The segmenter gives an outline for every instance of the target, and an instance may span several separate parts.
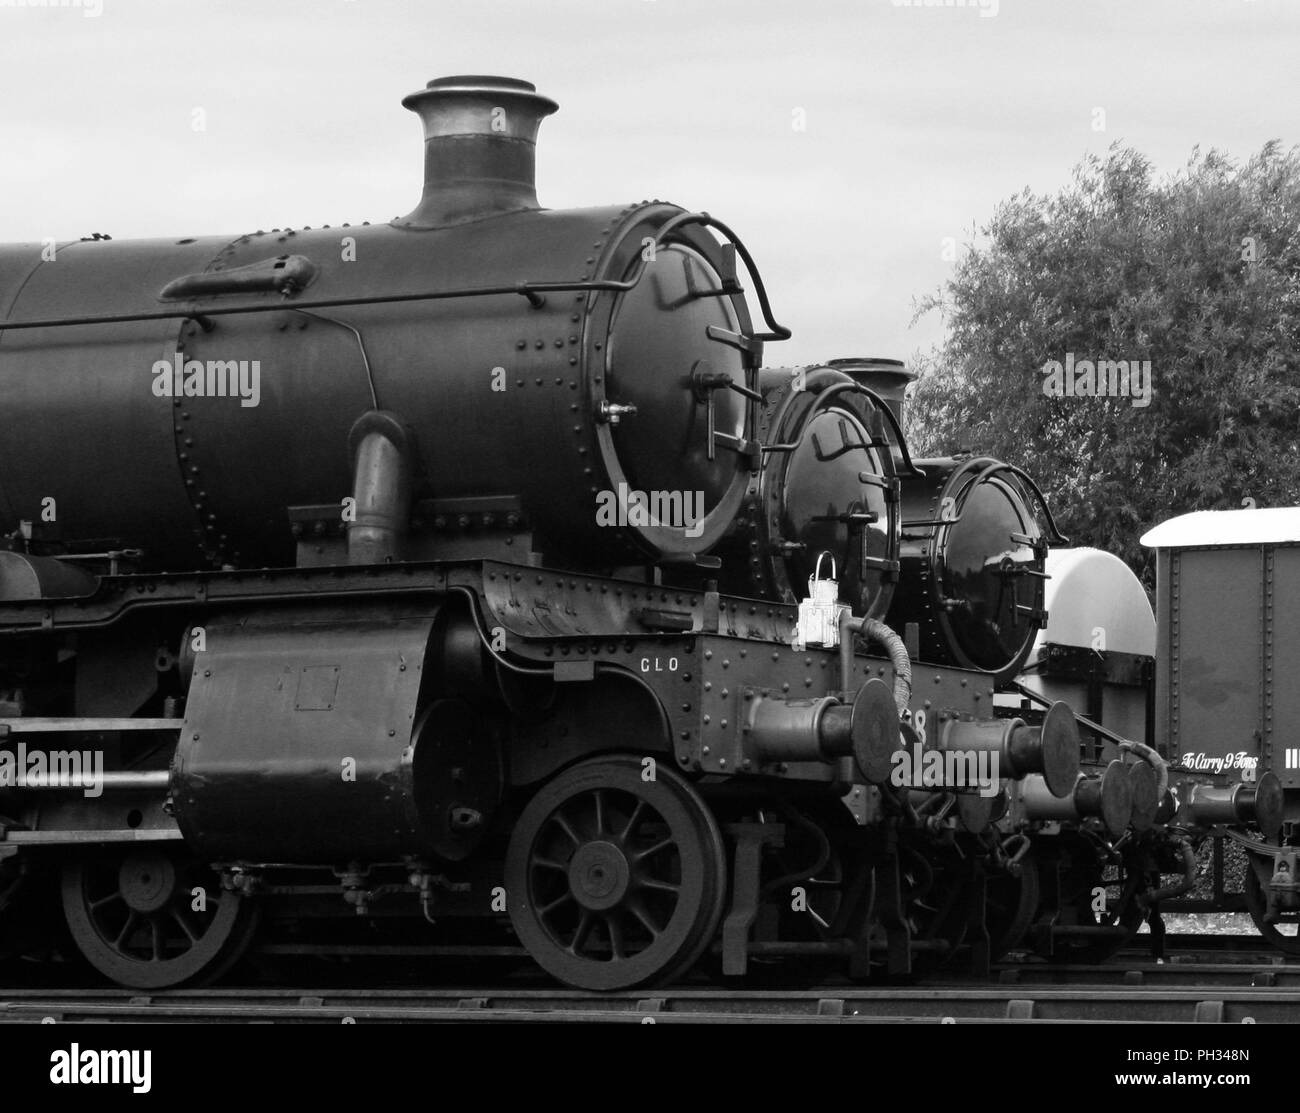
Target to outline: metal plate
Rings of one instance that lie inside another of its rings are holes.
[[[1100,795],[1102,821],[1109,833],[1116,836],[1122,833],[1129,824],[1132,814],[1132,788],[1124,763],[1117,759],[1109,763],[1101,778]]]
[[[1264,643],[1263,617],[1262,554],[1257,548],[1228,550],[1179,552],[1172,554],[1169,574],[1161,582],[1162,647],[1171,646],[1157,671],[1166,673],[1168,703],[1156,712],[1167,723],[1173,758],[1182,760],[1184,767],[1199,769],[1198,759],[1222,759],[1229,753],[1257,754],[1261,728],[1261,647]],[[1165,737],[1157,720],[1157,738]]]
[[[1077,721],[1073,712],[1067,704],[1058,701],[1048,710],[1041,727],[1042,770],[1045,782],[1054,796],[1063,797],[1069,794],[1076,782],[1080,769],[1080,741]]]
[[[1136,831],[1145,831],[1153,825],[1159,804],[1157,792],[1158,782],[1155,774],[1151,767],[1143,761],[1128,765],[1128,771],[1132,800],[1131,824]]]
[[[411,740],[425,652],[436,608],[391,604],[349,613],[322,607],[270,610],[239,622],[215,620],[207,623],[207,648],[197,659],[175,766],[174,793],[177,820],[188,841],[204,855],[269,861],[337,862],[427,849],[418,822],[411,759]]]
[[[869,783],[879,785],[887,782],[894,767],[893,756],[903,745],[897,708],[889,687],[879,678],[868,679],[854,699],[850,725],[855,762],[859,771]]]

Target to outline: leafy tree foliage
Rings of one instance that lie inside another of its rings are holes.
[[[922,373],[909,406],[908,433],[920,454],[937,455],[966,447],[1020,464],[1040,481],[1063,530],[1076,544],[1097,546],[1122,556],[1150,583],[1153,565],[1137,539],[1154,524],[1189,510],[1238,508],[1249,498],[1261,507],[1300,504],[1300,149],[1284,151],[1271,142],[1243,166],[1216,152],[1194,152],[1184,171],[1157,182],[1145,157],[1119,145],[1076,166],[1071,184],[1054,197],[1022,193],[998,206],[979,243],[969,245],[947,286],[917,309],[944,313],[947,339],[917,363]],[[1151,361],[1150,405],[1135,405],[1132,397],[1050,396],[1043,391],[1048,361],[1065,362],[1068,352],[1076,360]]]

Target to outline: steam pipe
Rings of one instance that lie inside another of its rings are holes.
[[[1168,764],[1155,749],[1144,743],[1133,741],[1120,741],[1118,747],[1121,751],[1130,752],[1144,761],[1152,767],[1157,778],[1157,799],[1163,798],[1168,785]]]
[[[912,686],[911,664],[904,641],[887,624],[871,618],[855,618],[849,610],[841,612],[839,623],[839,643],[841,671],[840,689],[846,693],[852,690],[854,665],[853,635],[857,633],[883,646],[889,655],[894,672],[894,697],[900,716],[909,709]]]
[[[1169,885],[1138,896],[1138,905],[1144,909],[1161,901],[1179,896],[1191,890],[1195,886],[1197,871],[1197,861],[1195,853],[1189,843],[1181,836],[1174,836],[1173,841],[1177,844],[1181,854],[1183,866],[1183,875],[1180,880]]]
[[[380,564],[401,559],[408,527],[412,484],[409,435],[397,416],[387,411],[370,411],[357,420],[349,435],[349,445],[354,459],[353,508],[354,517],[348,528],[348,563],[354,565]]]

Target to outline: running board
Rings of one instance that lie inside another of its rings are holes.
[[[47,831],[10,830],[0,837],[0,848],[5,844],[26,845],[63,845],[169,841],[180,841],[184,838],[178,827],[165,828],[93,830]]]
[[[178,731],[184,726],[181,718],[113,718],[91,717],[21,717],[0,719],[0,739],[19,733],[99,733],[125,731],[156,731],[165,730]]]

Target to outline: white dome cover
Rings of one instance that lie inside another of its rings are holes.
[[[1106,651],[1154,656],[1156,640],[1156,620],[1146,592],[1138,578],[1124,562],[1112,554],[1095,548],[1082,547],[1050,551],[1046,564],[1048,576],[1045,592],[1045,605],[1048,611],[1048,626],[1038,634],[1030,660],[1037,660],[1037,650],[1046,643],[1094,648],[1097,628],[1104,631],[1102,644]]]

